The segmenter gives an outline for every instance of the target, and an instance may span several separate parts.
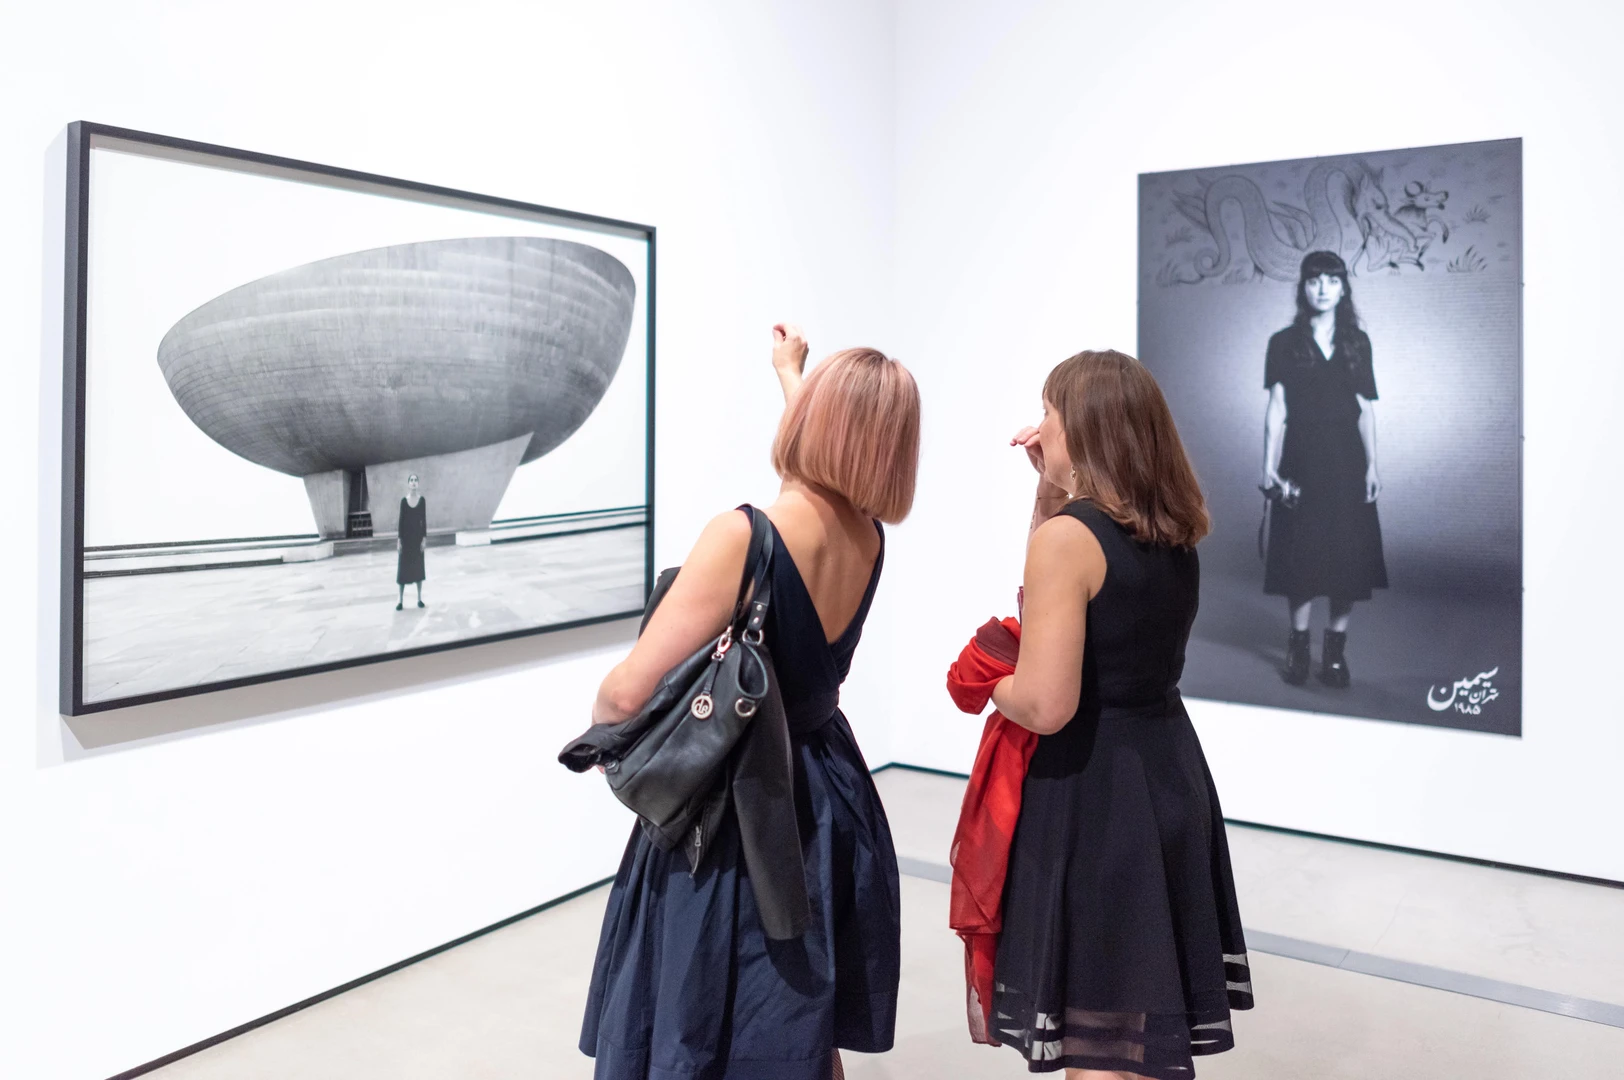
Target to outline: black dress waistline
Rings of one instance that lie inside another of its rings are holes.
[[[840,714],[838,693],[830,695],[820,695],[814,699],[798,702],[793,711],[786,707],[786,719],[790,734],[794,737],[803,737],[819,730]]]
[[[1160,701],[1138,706],[1101,706],[1097,713],[1099,720],[1109,720],[1157,719],[1187,715],[1180,690],[1174,689]]]

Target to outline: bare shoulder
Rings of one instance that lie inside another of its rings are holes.
[[[1093,553],[1103,562],[1103,550],[1092,529],[1072,515],[1061,513],[1050,518],[1037,528],[1031,539],[1031,549],[1034,554],[1041,552],[1046,556],[1074,558],[1079,555]]]
[[[752,531],[751,523],[748,515],[738,510],[730,510],[713,517],[707,524],[701,535],[701,541],[725,544],[736,544],[741,550],[748,544]]]
[[[1086,586],[1091,596],[1097,593],[1105,578],[1106,562],[1104,551],[1092,529],[1069,514],[1057,514],[1039,526],[1032,535],[1028,551],[1028,571],[1044,578],[1078,581]]]
[[[687,561],[689,565],[708,566],[721,568],[742,566],[747,553],[752,534],[750,519],[744,513],[734,510],[717,515],[709,521],[696,541]]]

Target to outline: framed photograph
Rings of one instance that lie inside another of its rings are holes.
[[[1139,355],[1163,386],[1207,495],[1215,531],[1202,546],[1202,604],[1189,646],[1183,686],[1191,697],[1519,736],[1521,732],[1522,616],[1522,141],[1513,139],[1140,175],[1139,193]]]
[[[640,614],[652,582],[655,230],[649,226],[80,121],[67,130],[62,712],[80,714]]]

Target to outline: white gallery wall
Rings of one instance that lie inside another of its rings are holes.
[[[917,358],[926,400],[926,464],[918,514],[892,550],[889,613],[907,622],[888,661],[895,682],[929,689],[896,701],[893,751],[900,762],[967,771],[982,722],[956,713],[940,688],[947,665],[979,622],[1013,612],[1031,497],[1031,472],[1007,437],[1038,416],[1041,383],[1050,366],[1082,347],[1136,347],[1137,173],[1520,136],[1525,140],[1525,707],[1522,739],[1205,702],[1190,704],[1229,817],[1601,877],[1624,880],[1624,703],[1614,688],[1624,636],[1616,616],[1624,597],[1612,550],[1623,527],[1617,414],[1624,389],[1624,340],[1613,328],[1618,234],[1614,210],[1624,199],[1624,80],[1614,47],[1624,26],[1616,4],[1449,1],[1390,10],[1278,3],[1079,4],[1067,2],[949,3],[902,0],[897,23],[897,349]]]
[[[0,458],[8,488],[0,560],[11,572],[0,630],[0,999],[0,1076],[98,1078],[140,1064],[612,874],[630,824],[596,778],[566,775],[553,755],[584,723],[595,682],[631,640],[626,623],[232,691],[65,723],[55,712],[56,413],[50,258],[48,150],[69,120],[88,119],[658,225],[657,564],[673,564],[709,515],[776,490],[765,452],[779,408],[765,348],[772,320],[800,319],[816,354],[867,343],[899,355],[918,375],[927,409],[916,515],[892,533],[887,569],[845,699],[868,759],[966,771],[982,722],[954,711],[941,686],[947,665],[979,622],[1014,610],[1032,477],[1007,436],[1035,416],[1042,375],[1078,347],[1135,347],[1136,174],[1145,171],[1503,137],[1525,138],[1526,707],[1523,739],[1193,702],[1228,814],[1237,818],[1624,880],[1624,719],[1613,688],[1624,586],[1611,571],[1624,343],[1611,326],[1616,207],[1624,193],[1624,76],[1612,54],[1620,16],[1603,4],[1440,3],[1390,14],[1282,3],[790,2],[183,3],[0,4],[0,340],[8,377],[0,403]]]
[[[49,265],[61,237],[48,229],[48,150],[70,120],[86,119],[657,225],[658,565],[676,563],[708,516],[777,490],[766,455],[780,403],[767,359],[773,320],[803,321],[819,354],[854,343],[890,348],[893,177],[892,10],[872,3],[315,3],[4,3],[0,12],[0,345],[7,378],[0,400],[0,450],[8,491],[0,560],[10,571],[0,637],[0,917],[7,936],[0,972],[0,1077],[105,1078],[611,875],[631,825],[596,775],[568,775],[554,755],[585,724],[596,681],[625,650],[635,626],[624,623],[254,687],[64,722],[55,710],[56,374],[39,372],[58,353]],[[859,663],[846,697],[871,760],[889,761],[878,680]]]

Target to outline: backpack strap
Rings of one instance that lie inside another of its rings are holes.
[[[763,512],[751,505],[746,504],[738,508],[749,515],[752,527],[752,537],[742,576],[739,594],[730,625],[736,628],[743,638],[753,643],[760,641],[771,600],[771,586],[770,569],[774,550],[773,529],[770,521]]]

